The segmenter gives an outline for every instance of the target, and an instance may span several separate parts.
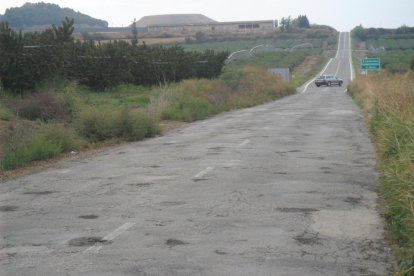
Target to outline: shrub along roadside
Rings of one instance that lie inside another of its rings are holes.
[[[73,150],[77,150],[81,148],[85,145],[84,141],[78,137],[76,133],[71,128],[67,128],[62,124],[53,123],[49,124],[42,124],[37,131],[33,134],[26,137],[13,137],[1,162],[1,168],[5,170],[15,169],[23,166],[33,161],[45,160],[53,157],[65,152],[69,152]]]
[[[350,93],[356,101],[364,109],[372,133],[379,158],[378,166],[381,174],[381,191],[386,204],[385,215],[394,243],[394,248],[398,261],[401,275],[414,275],[414,87],[414,77],[412,73],[403,75],[382,75],[357,78],[349,87]]]
[[[75,127],[78,133],[92,142],[101,142],[108,139],[121,138],[127,141],[132,141],[143,140],[141,139],[152,137],[159,132],[158,124],[147,116],[138,112],[132,113],[125,106],[123,109],[113,110],[108,110],[101,108],[90,108],[80,113],[75,123]]]

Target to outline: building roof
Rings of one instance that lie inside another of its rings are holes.
[[[137,23],[137,27],[146,27],[156,25],[190,25],[207,24],[216,23],[216,21],[201,14],[169,14],[167,15],[159,15],[145,16],[140,19]]]

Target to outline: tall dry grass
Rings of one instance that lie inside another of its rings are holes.
[[[361,105],[367,117],[372,132],[379,158],[378,166],[381,173],[381,191],[386,203],[385,215],[394,240],[395,250],[401,271],[399,275],[414,275],[414,72],[403,74],[384,74],[373,76],[358,77],[350,86],[349,90],[354,99]]]
[[[283,81],[277,76],[269,74],[265,69],[252,66],[246,66],[246,67],[234,69],[225,73],[218,79],[213,80],[201,79],[185,80],[178,84],[169,86],[167,90],[160,94],[164,99],[168,100],[168,104],[164,103],[165,108],[161,113],[161,118],[170,120],[191,121],[203,119],[221,112],[233,109],[248,107],[274,100],[293,93],[294,89]]]
[[[362,92],[355,95],[357,100],[361,101],[365,111],[369,114],[375,109],[375,106],[384,108],[395,113],[399,116],[411,120],[413,119],[414,89],[414,72],[410,72],[405,74],[384,74],[372,76],[366,76],[358,78],[351,84],[351,90],[354,86]]]

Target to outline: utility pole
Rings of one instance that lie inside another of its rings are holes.
[[[136,18],[134,18],[134,20],[132,24],[132,37],[133,35],[132,41],[131,41],[134,46],[138,45],[138,32],[136,24]]]

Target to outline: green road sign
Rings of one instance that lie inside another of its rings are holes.
[[[361,70],[380,70],[381,68],[380,58],[363,58],[361,62]]]
[[[380,62],[380,58],[366,58],[362,59],[362,64],[379,64]]]
[[[378,64],[379,65],[376,65],[362,64],[361,66],[361,70],[380,70],[381,68],[382,67]]]

